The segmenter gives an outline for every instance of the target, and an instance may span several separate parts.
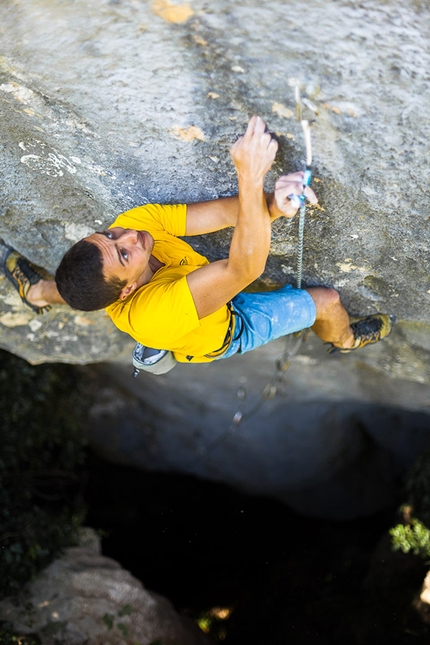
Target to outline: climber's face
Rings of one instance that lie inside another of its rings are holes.
[[[105,231],[88,236],[87,241],[96,245],[101,251],[103,259],[103,273],[106,280],[115,276],[122,281],[126,281],[126,286],[121,293],[122,300],[149,280],[152,275],[152,271],[149,264],[154,243],[154,239],[149,232],[130,229],[125,229],[121,227],[114,227]]]

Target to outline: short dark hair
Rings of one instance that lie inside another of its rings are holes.
[[[100,248],[84,239],[78,242],[67,251],[60,263],[55,275],[56,284],[61,297],[74,309],[85,311],[92,311],[104,308],[112,304],[118,300],[121,292],[127,282],[114,276],[107,280],[103,274],[103,257]]]

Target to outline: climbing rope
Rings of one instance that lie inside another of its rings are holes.
[[[296,112],[297,118],[301,125],[304,134],[306,154],[306,164],[303,182],[303,187],[309,186],[311,181],[312,175],[310,167],[312,163],[312,148],[311,143],[310,118],[304,118],[304,113],[303,106],[307,107],[310,112],[316,113],[316,109],[310,101],[301,98],[300,89],[298,83],[295,87]],[[299,222],[298,233],[297,256],[297,288],[301,288],[302,278],[303,250],[304,230],[306,210],[306,197],[303,192],[300,196],[292,195],[290,197],[291,201],[299,207]]]
[[[283,383],[284,374],[290,365],[292,359],[298,352],[310,333],[308,328],[287,337],[282,355],[276,362],[276,370],[269,382],[265,386],[259,398],[251,408],[245,412],[241,409],[236,411],[228,428],[211,443],[197,450],[201,458],[211,452],[236,431],[239,426],[253,417],[258,411],[266,400],[271,400],[277,395]],[[315,106],[305,98],[301,99],[300,88],[298,83],[295,88],[296,114],[302,128],[305,140],[306,160],[303,182],[303,188],[310,185],[312,175],[310,167],[312,163],[312,153],[310,123],[314,120],[317,113]],[[301,195],[290,195],[289,199],[299,208],[299,218],[297,252],[297,288],[301,288],[302,278],[303,252],[304,229],[306,210],[306,197],[303,192]],[[244,387],[240,387],[237,391],[238,400],[246,401],[246,391]],[[308,109],[311,116],[304,119],[304,107]],[[292,347],[290,337],[296,339]]]

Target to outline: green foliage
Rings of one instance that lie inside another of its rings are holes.
[[[400,509],[404,522],[395,526],[389,532],[392,538],[393,550],[400,550],[405,553],[412,553],[425,559],[430,558],[430,512],[430,452],[428,449],[419,457],[408,478],[405,488],[405,495],[407,502]]]
[[[216,642],[221,642],[226,639],[227,633],[228,621],[232,613],[232,608],[224,607],[215,607],[205,610],[198,610],[196,611],[188,609],[183,611],[183,613],[196,622],[199,628]]]
[[[105,613],[102,617],[102,619],[106,626],[108,630],[109,630],[113,629],[114,625],[114,615]]]
[[[392,538],[393,550],[400,550],[406,553],[412,551],[414,555],[418,555],[427,560],[430,556],[430,530],[421,522],[417,519],[412,519],[409,525],[398,524],[389,531]]]
[[[129,636],[129,632],[128,627],[126,624],[122,623],[117,623],[117,627],[121,632],[124,637],[125,638],[127,638]]]
[[[79,492],[81,470],[85,458],[84,443],[80,428],[86,402],[76,369],[63,365],[32,366],[13,355],[0,351],[0,408],[1,428],[0,463],[0,598],[16,592],[44,566],[48,563],[60,549],[76,542],[77,530],[83,520],[84,514]]]
[[[118,615],[120,617],[131,615],[134,611],[134,609],[132,605],[128,604],[126,604],[119,610]]]
[[[129,630],[127,625],[122,622],[115,622],[116,618],[121,618],[122,617],[131,615],[134,611],[133,605],[126,604],[117,612],[117,616],[107,613],[102,616],[102,619],[106,626],[109,631],[115,627],[123,634],[124,638],[128,638],[129,634]]]

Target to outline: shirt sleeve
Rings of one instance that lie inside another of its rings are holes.
[[[174,236],[184,236],[186,231],[186,225],[187,207],[185,204],[171,205],[148,204],[134,208],[119,215],[114,222],[109,228],[117,226],[139,230],[156,230],[165,231]]]

